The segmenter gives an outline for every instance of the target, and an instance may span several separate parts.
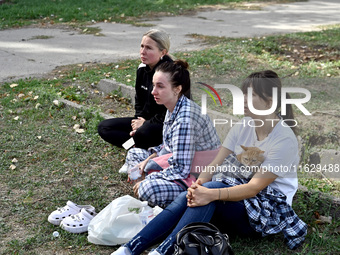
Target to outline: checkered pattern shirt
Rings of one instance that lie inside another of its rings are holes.
[[[153,173],[147,176],[148,179],[161,178],[167,180],[185,179],[189,175],[193,158],[196,151],[214,150],[220,146],[220,141],[216,131],[209,117],[201,114],[201,108],[195,103],[184,96],[181,96],[178,101],[172,113],[167,111],[163,127],[163,144],[149,149],[150,153],[154,151],[158,153],[163,152],[171,152],[174,154],[168,160],[170,166],[162,171],[157,173]]]
[[[276,234],[282,231],[284,235],[286,244],[290,249],[294,249],[300,246],[305,239],[307,232],[307,225],[299,218],[291,207],[286,201],[286,196],[279,191],[268,186],[260,192],[254,197],[244,200],[244,202],[248,215],[251,226],[258,232],[262,233],[262,237],[271,234]],[[214,175],[213,180],[217,181],[221,181],[232,186],[240,185],[249,182],[250,178],[249,172],[245,172],[244,178],[240,177],[243,171],[237,171],[236,176],[232,177],[230,173],[219,172]],[[243,165],[237,161],[235,154],[231,154],[224,160],[223,164],[228,164],[233,166],[234,170],[239,168]]]

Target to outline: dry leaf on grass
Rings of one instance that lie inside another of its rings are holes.
[[[331,224],[332,222],[332,217],[330,216],[324,216],[320,215],[319,218],[314,222],[318,224],[322,224],[326,223]]]
[[[57,106],[61,105],[59,104],[61,103],[57,100],[53,100],[53,104]]]
[[[78,134],[83,133],[86,131],[83,129],[75,129],[76,133],[80,133]]]

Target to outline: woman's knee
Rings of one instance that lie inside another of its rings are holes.
[[[156,202],[156,193],[153,188],[152,186],[152,182],[149,180],[146,179],[141,182],[139,187],[138,192],[139,199],[140,199],[143,201],[147,201],[152,203]]]
[[[171,206],[172,202],[173,203],[180,205],[185,204],[186,206],[186,191],[181,193],[174,199],[173,196],[168,196],[166,191],[165,193],[164,191],[164,186],[159,184],[153,180],[145,179],[140,184],[138,192],[139,199],[143,201],[147,201],[152,205],[157,205],[161,207]],[[174,192],[176,191],[172,190],[170,191]],[[168,192],[172,194],[169,190]],[[163,188],[160,188],[161,185]]]
[[[99,134],[101,135],[103,132],[106,126],[106,120],[102,120],[104,121],[101,121],[98,125],[97,129]]]

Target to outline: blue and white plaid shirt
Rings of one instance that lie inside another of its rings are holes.
[[[145,177],[148,179],[161,178],[167,180],[185,179],[189,175],[193,158],[196,151],[214,150],[220,146],[220,141],[212,122],[208,116],[201,114],[201,108],[195,103],[184,96],[181,96],[177,102],[175,107],[172,113],[167,111],[163,127],[163,144],[159,146],[150,148],[149,151],[158,153],[158,155],[172,152],[174,154],[168,159],[169,167],[160,172],[151,174]]]

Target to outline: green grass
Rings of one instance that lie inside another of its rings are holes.
[[[122,22],[127,23],[136,21],[136,18],[146,17],[158,13],[177,15],[189,10],[192,10],[202,5],[209,4],[209,5],[220,4],[224,4],[232,2],[242,2],[239,0],[187,0],[161,0],[157,1],[147,0],[100,0],[96,1],[86,0],[69,0],[65,1],[61,0],[6,0],[0,6],[0,29],[12,27],[19,27],[35,23],[63,23],[67,22],[78,23],[85,23],[95,21]]]
[[[0,254],[109,254],[114,248],[88,244],[86,234],[77,235],[68,233],[47,222],[47,216],[58,206],[63,206],[67,200],[85,204],[93,204],[99,212],[112,200],[125,194],[131,194],[131,186],[125,182],[126,178],[116,172],[124,161],[125,151],[109,145],[99,138],[96,128],[102,118],[95,111],[102,110],[103,96],[92,94],[100,80],[114,78],[120,82],[133,86],[136,69],[139,63],[138,59],[99,65],[83,64],[63,67],[48,78],[19,80],[11,83],[0,84],[0,212]],[[280,76],[292,75],[284,80],[285,86],[304,86],[312,92],[312,99],[305,107],[312,111],[322,111],[339,110],[339,83],[340,71],[338,38],[340,26],[333,26],[319,32],[300,33],[260,38],[250,38],[234,39],[197,36],[212,46],[205,50],[175,54],[176,57],[184,58],[189,62],[196,101],[200,100],[196,82],[201,81],[214,85],[216,83],[232,83],[239,86],[243,78],[253,71],[270,68],[276,70]],[[231,242],[236,254],[333,254],[340,253],[338,242],[339,238],[339,208],[333,206],[329,200],[320,197],[319,193],[298,191],[295,199],[294,210],[310,226],[306,241],[301,248],[293,252],[286,248],[281,234],[258,240],[234,238]],[[306,154],[322,148],[339,148],[338,118],[331,115],[313,115],[312,119],[303,118],[302,114],[297,112],[297,117],[301,122],[301,135],[306,141]],[[333,194],[339,191],[339,187],[324,180],[302,176],[300,183],[311,189]],[[61,97],[89,107],[89,109],[77,110],[64,105],[56,106],[53,101]],[[231,96],[221,92],[224,108],[217,107],[213,109],[230,113]],[[332,224],[317,224],[315,215],[333,216]],[[308,48],[312,56],[316,57],[321,54],[327,57],[318,59],[302,58]],[[85,129],[85,133],[79,134],[72,128],[76,123]],[[53,238],[52,233],[57,230],[62,235],[58,238]],[[209,107],[213,108],[213,103],[209,101]],[[122,111],[127,105],[121,104]],[[316,137],[323,142],[315,142]],[[315,53],[312,49],[319,49]]]

